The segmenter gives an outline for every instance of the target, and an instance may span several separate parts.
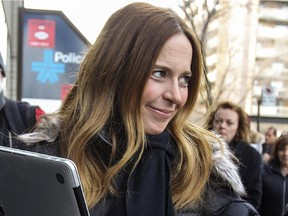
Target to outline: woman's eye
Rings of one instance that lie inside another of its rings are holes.
[[[229,126],[233,125],[235,123],[228,121],[227,124]]]
[[[179,79],[179,82],[182,87],[183,86],[188,86],[188,84],[190,80],[191,76],[190,75],[186,75],[182,77]]]
[[[224,120],[216,116],[215,115],[213,123],[217,125],[223,124]]]
[[[165,71],[156,71],[152,72],[152,77],[158,78],[162,78],[166,76],[166,75]]]

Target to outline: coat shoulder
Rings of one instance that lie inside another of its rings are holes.
[[[254,207],[247,201],[243,199],[239,198],[233,198],[229,200],[226,205],[225,205],[214,214],[217,215],[226,215],[233,216],[260,216],[260,215]]]

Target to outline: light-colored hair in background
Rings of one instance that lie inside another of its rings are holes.
[[[251,131],[250,134],[250,142],[253,143],[258,144],[262,144],[265,140],[265,138],[263,134],[257,131]]]

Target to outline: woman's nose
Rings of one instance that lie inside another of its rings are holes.
[[[220,124],[220,128],[225,128],[226,126],[226,125],[225,121],[221,121]]]
[[[171,82],[167,87],[163,95],[163,98],[167,100],[170,100],[172,103],[177,104],[181,102],[181,92],[178,82]]]

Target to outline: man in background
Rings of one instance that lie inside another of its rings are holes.
[[[272,154],[274,146],[274,144],[277,138],[277,129],[274,127],[272,126],[268,128],[265,133],[265,143],[262,144],[262,158],[265,163],[269,160]]]
[[[4,64],[1,53],[0,54],[0,145],[8,146],[16,148],[21,148],[20,142],[16,140],[16,135],[32,130],[42,114],[45,112],[38,106],[33,106],[26,102],[17,101],[7,98],[4,94],[4,86],[3,86],[6,75],[5,65]]]

